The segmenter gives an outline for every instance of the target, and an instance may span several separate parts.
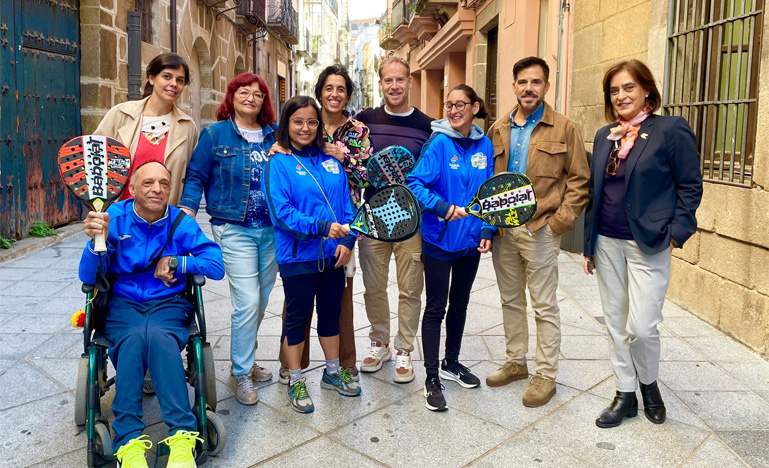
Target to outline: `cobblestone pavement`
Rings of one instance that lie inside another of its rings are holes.
[[[659,427],[640,416],[609,430],[596,428],[593,421],[614,395],[614,389],[596,280],[581,273],[580,256],[561,253],[559,299],[563,335],[557,394],[549,404],[536,410],[523,407],[520,399],[528,383],[521,381],[499,388],[464,389],[447,381],[448,412],[434,413],[426,410],[421,392],[424,379],[420,340],[415,355],[416,381],[402,386],[392,382],[392,361],[376,374],[362,374],[363,396],[349,399],[319,388],[324,356],[314,336],[311,345],[312,369],[306,374],[317,411],[304,416],[290,410],[284,394],[287,388],[274,381],[259,385],[260,404],[246,408],[234,400],[234,381],[229,377],[230,311],[228,282],[210,280],[204,289],[209,338],[215,353],[219,403],[217,409],[227,428],[227,446],[224,452],[204,466],[233,468],[255,466],[382,466],[595,467],[769,467],[769,363],[721,332],[669,302],[665,304],[662,337],[661,390],[668,409],[668,421]],[[0,421],[0,467],[85,467],[86,437],[73,423],[74,397],[78,360],[82,351],[82,332],[69,326],[71,314],[84,305],[76,268],[86,238],[82,233],[0,265]],[[504,335],[497,288],[490,255],[484,256],[473,288],[461,358],[482,380],[504,361]],[[276,373],[283,293],[279,278],[259,333],[258,362]],[[359,360],[365,356],[369,343],[360,272],[354,286],[356,340]],[[146,431],[155,443],[166,435],[156,397],[144,398]],[[389,293],[393,311],[397,298],[393,264]],[[531,336],[528,356],[532,359],[536,337]],[[111,390],[102,401],[107,408],[113,395]],[[530,310],[529,328],[536,330]],[[393,313],[392,331],[398,324]],[[207,220],[200,223],[210,233]]]

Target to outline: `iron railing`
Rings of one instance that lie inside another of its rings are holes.
[[[291,0],[270,0],[270,6],[269,15],[267,19],[268,26],[279,27],[285,28],[285,29],[293,38],[297,38],[298,12],[293,8]]]
[[[241,0],[237,7],[237,15],[247,18],[250,23],[256,26],[262,25],[266,25],[265,16],[265,0]]]

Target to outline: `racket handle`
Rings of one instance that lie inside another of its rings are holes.
[[[94,251],[97,252],[107,252],[107,248],[104,234],[96,234],[94,237]]]
[[[356,270],[355,252],[354,247],[351,253],[350,259],[346,265],[344,265],[344,269],[346,277],[354,277]]]

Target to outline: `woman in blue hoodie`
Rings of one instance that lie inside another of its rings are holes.
[[[276,137],[276,143],[291,150],[291,154],[275,153],[266,166],[266,183],[269,212],[275,227],[276,256],[286,299],[286,309],[281,342],[288,363],[290,375],[288,397],[294,410],[304,413],[313,411],[314,407],[306,388],[300,365],[302,352],[305,345],[305,330],[312,313],[314,301],[318,315],[318,336],[326,358],[326,364],[321,383],[322,388],[335,390],[344,396],[357,396],[362,392],[359,384],[353,381],[349,371],[339,366],[339,319],[341,299],[345,285],[345,276],[342,267],[349,261],[356,237],[344,226],[353,220],[355,211],[347,182],[347,176],[339,161],[321,151],[322,137],[318,131],[322,124],[319,109],[311,97],[298,96],[289,100],[283,108]]]
[[[496,229],[475,217],[469,217],[464,208],[472,199],[482,183],[493,175],[493,148],[491,142],[472,121],[486,116],[484,103],[470,86],[462,84],[452,89],[444,106],[448,118],[432,122],[433,134],[422,149],[422,155],[416,168],[408,177],[409,186],[423,206],[423,218],[421,230],[423,241],[423,258],[427,299],[422,325],[423,352],[427,376],[425,387],[426,407],[434,412],[447,409],[440,378],[454,381],[466,388],[478,387],[480,380],[458,361],[470,293],[480,261],[480,254],[489,252]],[[446,315],[446,355],[439,368],[438,357],[441,325]]]

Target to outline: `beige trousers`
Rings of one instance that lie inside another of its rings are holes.
[[[557,373],[561,339],[560,324],[560,317],[556,294],[558,283],[558,255],[560,251],[560,236],[553,236],[550,226],[546,225],[530,235],[524,226],[507,230],[507,236],[495,238],[492,253],[492,257],[501,298],[506,344],[506,360],[520,365],[525,364],[529,337],[526,310],[525,288],[528,283],[537,329],[537,345],[535,361],[536,374],[550,380],[555,380]]]
[[[386,344],[390,342],[390,309],[387,291],[389,279],[389,262],[394,253],[399,292],[398,307],[398,331],[394,344],[396,349],[412,352],[419,323],[421,307],[421,296],[424,285],[423,267],[421,258],[422,250],[422,241],[420,233],[403,242],[389,243],[363,238],[360,243],[360,264],[365,288],[364,297],[367,315],[371,325],[369,339]]]

